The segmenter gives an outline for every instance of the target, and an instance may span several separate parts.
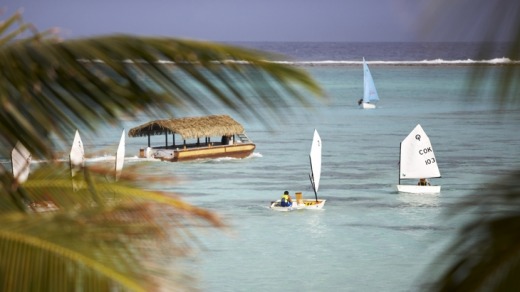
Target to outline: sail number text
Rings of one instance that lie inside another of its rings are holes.
[[[431,147],[426,148],[422,149],[421,149],[417,152],[421,155],[424,155],[428,153],[433,153],[433,149],[432,151]],[[427,159],[426,158],[425,163],[427,165],[434,164],[436,161],[434,157],[431,158]]]
[[[421,149],[419,150],[419,154],[422,155],[432,152],[434,151],[430,148],[432,147],[428,147],[428,148]]]

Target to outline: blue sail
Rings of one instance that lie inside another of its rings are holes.
[[[363,102],[366,103],[371,102],[369,103],[374,103],[378,101],[379,101],[379,97],[371,74],[367,64],[366,63],[364,58],[363,58],[364,80],[364,89]]]

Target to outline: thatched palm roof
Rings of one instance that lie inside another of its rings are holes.
[[[244,131],[243,126],[227,115],[210,115],[212,116],[198,117],[190,117],[173,119],[159,120],[152,121],[137,127],[133,128],[128,132],[128,136],[132,137],[154,135],[158,135],[168,133],[175,133],[181,135],[183,139],[188,139],[205,137],[231,135],[243,133]]]

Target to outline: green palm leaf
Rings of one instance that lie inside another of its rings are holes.
[[[471,217],[456,236],[455,240],[433,264],[427,275],[428,280],[432,278],[431,270],[438,266],[448,266],[436,279],[430,288],[434,291],[516,291],[520,285],[520,236],[518,231],[520,227],[520,171],[517,170],[479,188],[450,209],[450,219],[459,214]],[[463,19],[467,15],[477,15],[457,28],[464,34],[480,25],[481,31],[488,42],[481,43],[480,51],[476,59],[489,59],[496,47],[505,46],[508,52],[507,56],[517,62],[520,58],[520,6],[520,2],[496,1],[497,2],[460,0],[458,1],[443,1],[433,4],[444,11],[451,5],[458,5],[469,9],[462,15],[455,15]],[[475,91],[489,92],[495,99],[498,107],[517,110],[519,102],[520,90],[518,83],[520,72],[517,64],[506,64],[498,76],[495,66],[479,66],[472,68],[468,80],[468,96],[472,96]],[[489,80],[498,80],[493,85],[496,89],[492,91],[486,91]],[[435,14],[434,10],[430,9],[433,17],[442,18],[449,14]],[[504,42],[496,37],[507,37],[508,42]],[[478,23],[474,22],[475,17],[482,20]],[[482,11],[482,4],[489,8]],[[440,28],[431,26],[434,30]]]
[[[90,182],[97,189],[86,188],[72,194],[68,167],[44,166],[33,173],[30,180],[20,188],[29,200],[38,203],[42,211],[46,211],[47,206],[53,206],[52,212],[34,213],[20,213],[13,205],[11,209],[4,209],[0,216],[0,264],[10,269],[2,269],[0,285],[3,291],[43,290],[70,291],[87,284],[95,291],[115,289],[142,291],[151,291],[160,286],[160,280],[149,275],[172,273],[169,267],[172,263],[161,258],[176,259],[188,253],[195,239],[183,226],[187,223],[199,222],[204,225],[221,226],[222,222],[213,213],[185,203],[170,194],[142,190],[131,186],[132,182],[125,181],[116,183],[107,182],[106,177],[109,173],[101,171],[89,174]],[[173,273],[166,277],[176,288],[187,284],[171,280]],[[0,195],[0,206],[9,206],[9,198]],[[188,276],[178,274],[181,280]],[[51,273],[46,270],[50,268],[56,269]],[[38,275],[34,281],[32,275]]]
[[[520,266],[520,235],[518,231],[520,227],[520,171],[516,171],[503,179],[489,184],[478,192],[464,199],[450,210],[452,218],[458,214],[472,214],[473,218],[460,232],[454,241],[433,265],[444,265],[445,261],[450,260],[450,268],[446,270],[435,285],[433,291],[475,291],[481,289],[492,291],[507,291],[519,285],[518,275]]]
[[[1,79],[3,84],[0,88],[0,100],[4,105],[4,110],[0,112],[0,143],[11,146],[19,139],[33,153],[50,157],[51,151],[50,131],[64,139],[63,134],[72,132],[77,128],[95,129],[99,124],[119,122],[118,117],[122,114],[133,116],[143,111],[153,115],[173,115],[189,108],[197,108],[209,114],[216,104],[222,104],[234,110],[245,118],[255,117],[264,124],[269,125],[268,121],[280,121],[278,117],[289,100],[309,107],[315,96],[322,97],[323,93],[307,74],[299,69],[277,63],[264,61],[267,56],[230,46],[175,39],[137,37],[121,35],[59,42],[52,41],[16,42],[0,48]],[[37,137],[35,143],[28,143],[32,137]],[[45,128],[35,128],[34,125],[46,125]]]
[[[223,223],[214,213],[188,204],[173,195],[140,189],[134,175],[128,168],[117,183],[107,180],[114,172],[91,167],[84,171],[85,187],[73,192],[68,166],[54,162],[55,149],[71,147],[55,141],[66,140],[79,127],[84,132],[95,132],[99,124],[118,124],[121,115],[133,117],[139,114],[176,116],[184,111],[194,109],[210,113],[215,106],[224,105],[247,119],[255,118],[268,126],[274,125],[289,102],[297,102],[304,106],[312,105],[316,97],[323,98],[323,92],[307,73],[299,69],[267,60],[270,55],[225,45],[169,38],[155,38],[120,35],[61,41],[50,31],[39,33],[17,14],[0,24],[0,147],[0,157],[6,158],[18,140],[36,157],[48,160],[32,171],[29,180],[20,186],[4,167],[0,167],[0,291],[145,291],[187,289],[191,283],[187,274],[172,271],[172,264],[189,253],[197,239],[191,232],[200,226],[223,227]],[[27,31],[33,32],[28,38],[19,38]]]

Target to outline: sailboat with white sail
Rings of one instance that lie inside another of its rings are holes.
[[[116,152],[115,167],[115,181],[118,181],[122,171],[124,163],[125,151],[125,130],[123,129],[119,144]]]
[[[317,130],[315,128],[309,156],[311,173],[310,171],[309,176],[312,188],[314,192],[315,199],[303,199],[301,192],[296,192],[294,201],[291,206],[287,207],[281,207],[281,200],[279,200],[272,202],[270,208],[279,211],[289,211],[303,209],[322,209],[326,201],[325,199],[318,199],[318,191],[320,183],[321,176],[322,156],[322,143],[321,139]]]
[[[430,185],[428,179],[441,177],[440,172],[429,137],[428,137],[419,123],[401,143],[400,148],[399,177],[399,182],[396,189],[400,192],[422,194],[432,194],[439,193],[441,189],[441,186]],[[419,183],[412,185],[401,184],[401,179],[410,179],[419,180]]]
[[[364,89],[363,98],[359,100],[358,104],[359,104],[360,108],[365,109],[376,109],[376,104],[379,100],[379,98],[375,84],[372,76],[368,66],[364,58],[363,59],[364,84]]]
[[[78,190],[84,186],[83,175],[79,175],[82,173],[85,163],[84,150],[82,141],[78,130],[76,130],[75,135],[69,156],[72,182],[74,191]]]
[[[19,185],[27,181],[30,171],[30,165],[32,158],[31,154],[23,144],[18,141],[12,151],[11,155],[12,171],[14,179]]]
[[[18,141],[12,151],[11,156],[12,169],[13,177],[17,185],[15,186],[17,187],[27,181],[30,173],[30,165],[32,160],[32,156],[28,149],[20,142]],[[33,201],[26,196],[22,198],[30,209],[35,212],[46,212],[58,210],[58,208],[52,199],[48,196],[48,198],[43,200]]]

